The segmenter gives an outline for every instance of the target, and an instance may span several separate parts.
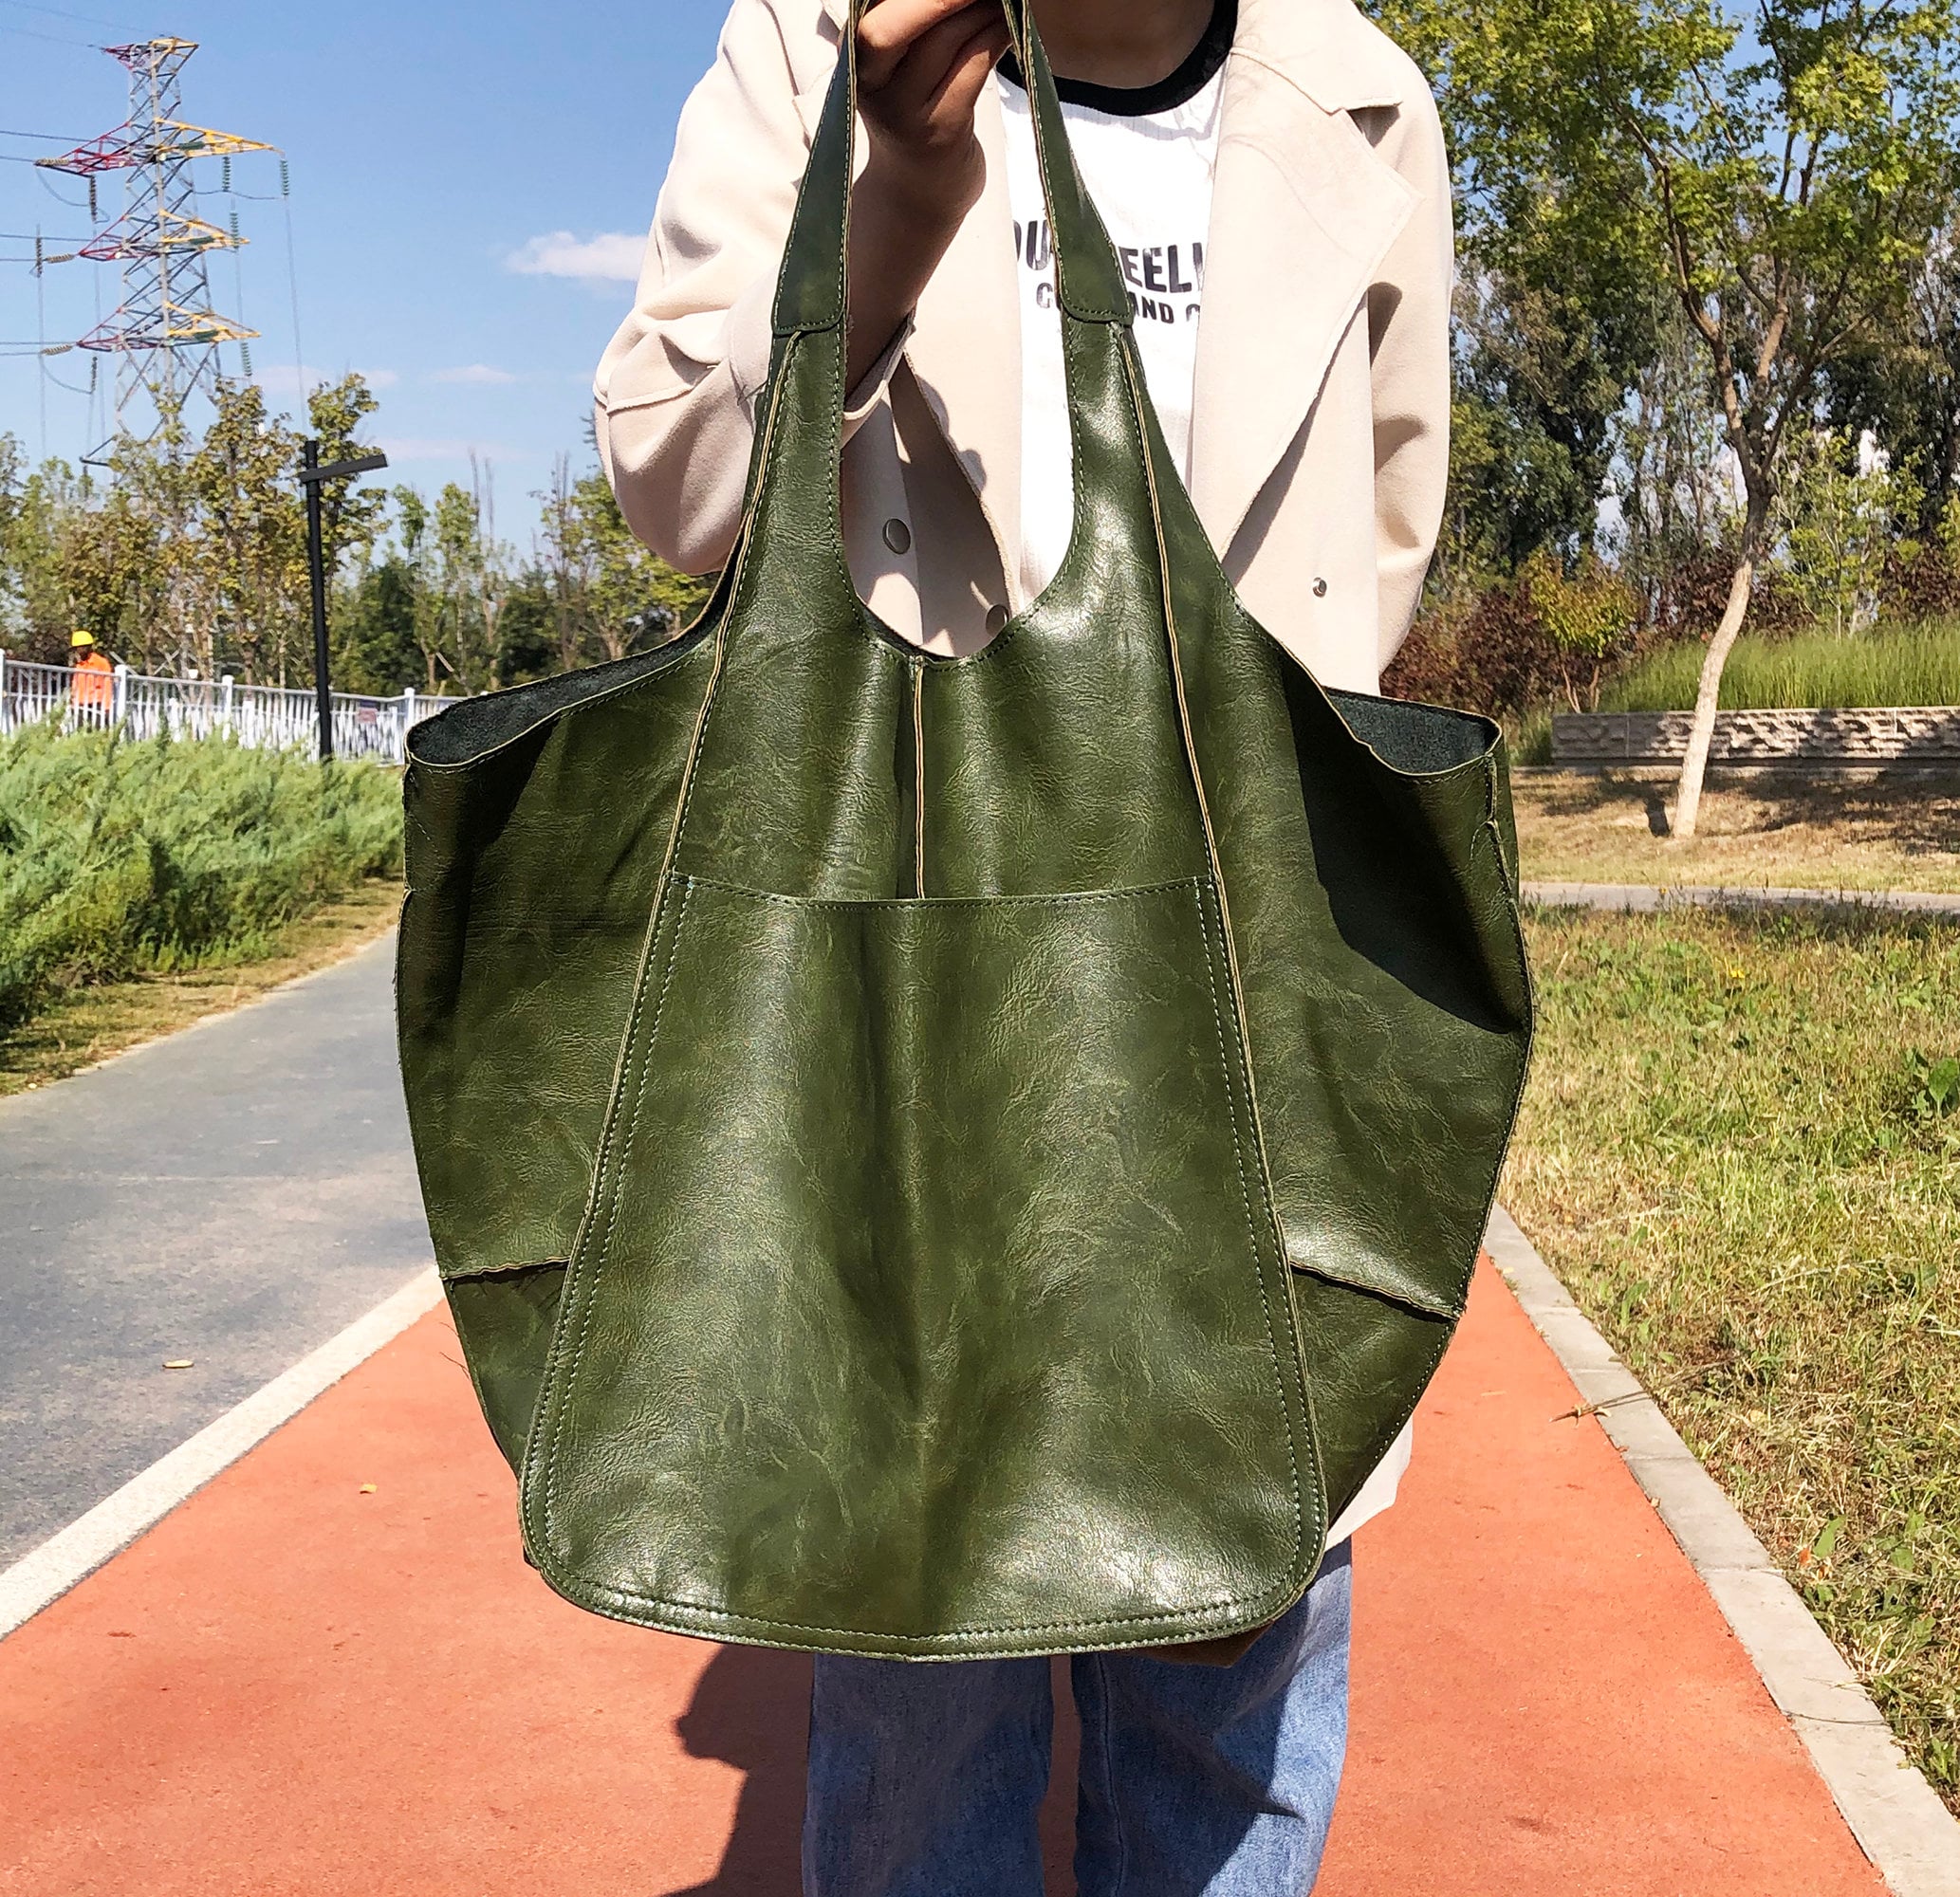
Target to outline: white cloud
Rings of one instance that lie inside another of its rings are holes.
[[[513,383],[519,379],[514,374],[503,369],[480,363],[442,369],[433,373],[428,379],[437,383],[481,385],[504,385]]]
[[[591,282],[638,282],[645,246],[645,238],[628,233],[607,232],[582,239],[566,230],[533,237],[506,259],[507,267],[517,273],[567,278]]]

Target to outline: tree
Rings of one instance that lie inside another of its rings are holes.
[[[1541,549],[1525,564],[1521,575],[1528,602],[1556,655],[1563,695],[1571,711],[1597,710],[1604,668],[1611,654],[1624,647],[1636,618],[1637,601],[1628,582],[1589,551],[1565,570],[1548,550]]]
[[[305,511],[293,479],[299,457],[299,438],[290,427],[268,414],[263,393],[254,383],[224,382],[217,387],[215,415],[202,441],[189,456],[185,469],[194,526],[184,533],[176,552],[206,613],[204,664],[208,675],[235,661],[248,677],[270,677],[284,687],[290,673],[305,670],[306,562]]]
[[[322,540],[327,574],[337,575],[348,555],[368,555],[380,536],[386,517],[387,495],[380,487],[356,487],[354,477],[322,484]],[[315,385],[306,399],[312,435],[319,440],[322,464],[361,457],[372,447],[357,437],[361,424],[378,410],[379,402],[361,375],[351,372],[335,383]]]
[[[1841,635],[1864,629],[1877,615],[1879,591],[1893,545],[1895,520],[1917,514],[1917,483],[1880,455],[1862,453],[1860,438],[1851,432],[1815,429],[1786,444],[1777,508],[1781,550],[1792,584],[1809,616]]]
[[[1694,834],[1723,669],[1748,610],[1752,581],[1769,545],[1785,442],[1812,428],[1829,370],[1899,321],[1953,201],[1956,92],[1951,55],[1960,0],[1757,0],[1747,19],[1703,0],[1496,0],[1466,11],[1448,0],[1391,0],[1394,22],[1441,73],[1446,113],[1456,138],[1468,215],[1480,242],[1501,257],[1511,225],[1534,233],[1553,223],[1581,281],[1631,264],[1672,291],[1700,348],[1707,384],[1744,497],[1727,599],[1704,663],[1673,829],[1682,838]]]
[[[31,473],[24,473],[25,460],[13,436],[0,434],[0,643],[36,662],[62,662],[67,655],[67,637],[80,622],[69,587],[64,554],[70,523],[84,503],[88,484],[63,461],[51,460]]]
[[[673,635],[708,594],[707,582],[676,572],[637,540],[621,514],[605,476],[595,470],[574,483],[566,457],[559,457],[552,488],[538,497],[544,505],[539,553],[550,594],[563,667],[618,659]]]
[[[1960,229],[1951,222],[1939,236],[1912,286],[1902,325],[1861,339],[1828,372],[1827,409],[1833,426],[1855,436],[1869,431],[1886,447],[1894,466],[1916,473],[1916,519],[1905,524],[1922,540],[1934,540],[1950,502],[1960,492]]]
[[[1501,263],[1467,245],[1466,267],[1455,297],[1451,495],[1434,591],[1453,599],[1480,577],[1511,577],[1542,548],[1569,562],[1591,544],[1615,448],[1616,424],[1642,362],[1652,354],[1652,309],[1620,285],[1607,285],[1596,299],[1562,275],[1549,237],[1529,243],[1511,232]]]
[[[145,635],[156,621],[167,586],[168,564],[155,520],[133,504],[128,491],[118,487],[98,506],[76,506],[64,510],[54,543],[64,612],[56,634],[43,646],[50,660],[57,658],[70,630],[87,630],[105,652],[117,654],[140,671],[152,671],[157,661]]]
[[[349,691],[392,695],[427,675],[426,662],[417,639],[417,596],[415,570],[399,552],[392,552],[368,563],[337,599],[333,618],[335,672]]]
[[[509,552],[495,537],[484,476],[479,472],[475,492],[450,482],[439,492],[433,506],[415,489],[402,486],[395,489],[399,560],[411,586],[413,636],[423,666],[426,688],[433,692],[451,682],[466,694],[494,689],[504,682],[500,671],[500,622],[510,586]]]

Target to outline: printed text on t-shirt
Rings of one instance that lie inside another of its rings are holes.
[[[1198,320],[1205,272],[1205,246],[1201,239],[1145,248],[1119,247],[1117,252],[1137,319],[1168,322]],[[1016,253],[1021,266],[1042,277],[1034,291],[1037,306],[1046,309],[1054,304],[1052,238],[1047,221],[1039,219],[1014,223]]]

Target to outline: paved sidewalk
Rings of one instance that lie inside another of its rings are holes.
[[[1948,919],[1960,918],[1960,894],[1895,890],[1873,891],[1770,885],[1644,885],[1528,880],[1521,888],[1525,901],[1549,907],[1647,913],[1684,908],[1871,910]]]
[[[0,1645],[0,1890],[44,1897],[793,1897],[806,1661],[652,1635],[592,1619],[552,1597],[518,1558],[510,1482],[480,1425],[441,1313],[417,1324],[130,1549]],[[1484,1270],[1461,1337],[1426,1404],[1404,1501],[1359,1538],[1354,1745],[1321,1897],[1873,1897],[1883,1891],[1736,1642],[1594,1421],[1572,1421],[1573,1389],[1495,1274]],[[1066,1891],[1064,1800],[1048,1814],[1053,1892]]]
[[[6,1566],[370,1308],[431,1257],[393,1053],[391,936],[243,1008],[139,1048],[67,1080],[0,1103],[0,1295],[6,1309],[6,1349],[0,1352],[0,1567]]]

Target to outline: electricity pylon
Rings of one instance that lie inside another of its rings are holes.
[[[196,216],[194,159],[275,150],[270,145],[187,122],[181,116],[180,72],[197,44],[175,37],[104,48],[131,74],[131,111],[125,123],[62,156],[36,160],[42,167],[86,178],[118,169],[128,174],[125,212],[77,254],[100,261],[120,261],[123,267],[123,300],[76,346],[120,356],[115,398],[118,433],[128,427],[128,409],[144,394],[154,404],[158,427],[176,418],[194,392],[213,393],[220,371],[218,345],[244,341],[257,333],[212,309],[207,257],[212,249],[235,248],[245,240]]]

